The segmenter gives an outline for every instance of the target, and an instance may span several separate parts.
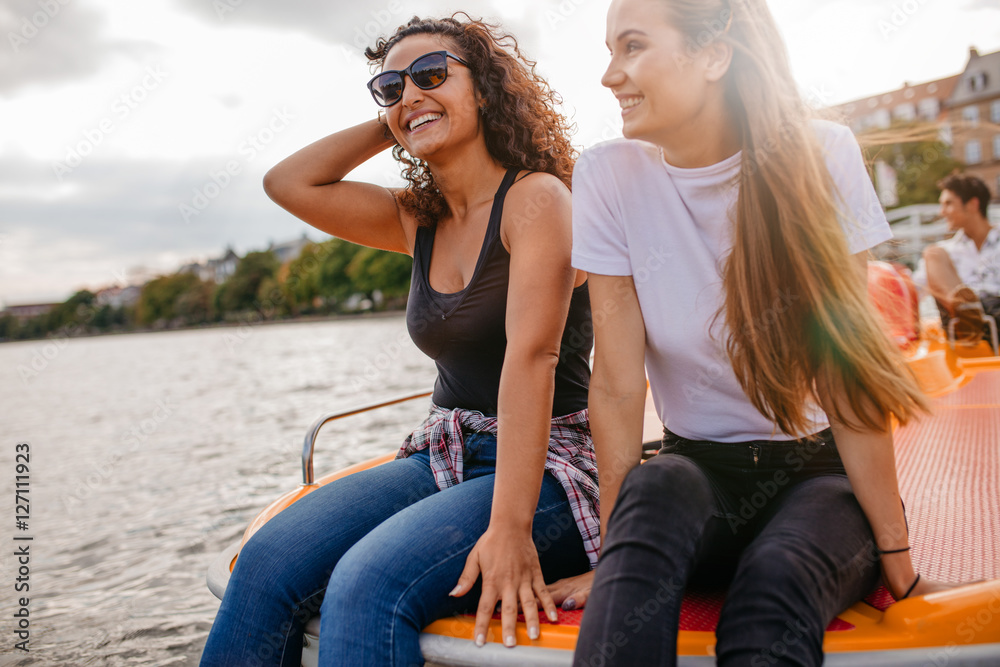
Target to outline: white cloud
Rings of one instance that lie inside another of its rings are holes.
[[[148,51],[152,46],[127,35],[116,39],[108,37],[106,33],[106,13],[81,2],[70,2],[26,0],[6,0],[0,7],[0,34],[5,38],[0,53],[0,96],[10,96],[25,89],[37,89],[63,81],[76,79],[99,72],[107,61],[116,53],[140,55]]]
[[[7,41],[0,46],[0,114],[6,126],[0,141],[0,297],[12,301],[62,297],[124,265],[161,263],[217,253],[230,243],[243,251],[299,235],[308,227],[270,203],[259,182],[266,169],[295,150],[327,134],[374,116],[376,110],[363,85],[370,75],[360,49],[414,15],[443,15],[461,7],[474,15],[499,16],[565,101],[566,110],[578,124],[577,144],[589,145],[619,134],[621,113],[599,81],[607,62],[603,31],[608,0],[499,0],[347,1],[229,2],[234,11],[216,14],[217,3],[201,0],[71,0],[16,54]],[[971,43],[984,52],[1000,47],[997,2],[926,3],[886,39],[878,22],[892,13],[894,3],[859,0],[772,0],[771,6],[787,41],[796,76],[804,88],[821,87],[839,101],[961,71]],[[177,210],[232,160],[240,172],[189,225]],[[7,0],[0,8],[0,34],[5,36],[38,10],[38,0]],[[385,184],[398,183],[398,168],[385,154],[359,168],[351,177]],[[75,150],[89,153],[59,181],[53,167]],[[282,130],[266,135],[276,109],[295,116]],[[255,153],[245,150],[249,137],[270,137]],[[165,73],[159,80],[149,79],[149,67]]]

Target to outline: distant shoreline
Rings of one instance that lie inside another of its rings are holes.
[[[52,335],[42,338],[0,341],[0,345],[11,343],[30,343],[62,338],[75,339],[122,335],[190,331],[212,329],[235,328],[246,326],[252,327],[281,324],[374,319],[384,319],[405,316],[405,309],[347,314],[311,315],[269,320],[248,319],[243,321],[231,322],[217,322],[172,328],[146,328],[123,331],[113,331],[90,333],[85,333],[69,336],[63,336],[56,332]]]

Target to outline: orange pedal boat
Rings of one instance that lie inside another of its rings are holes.
[[[882,588],[840,614],[827,629],[824,645],[827,666],[1000,666],[1000,361],[984,343],[974,348],[951,349],[943,335],[925,330],[925,336],[909,350],[909,363],[934,402],[934,415],[896,430],[895,439],[901,489],[913,536],[913,557],[918,570],[927,577],[951,583],[976,582],[938,593],[897,602]],[[518,647],[509,649],[495,642],[478,649],[472,640],[473,616],[460,616],[440,620],[427,627],[420,641],[426,660],[432,665],[570,665],[582,612],[561,612],[558,623],[543,622],[541,638],[531,641],[522,622],[517,633]],[[329,421],[354,414],[428,396],[426,392],[322,418],[315,423],[306,438],[303,465],[305,483],[274,501],[251,522],[241,542],[226,549],[209,570],[209,587],[220,599],[241,545],[265,522],[314,489],[341,477],[393,460],[394,452],[312,481],[312,452],[316,434]],[[714,665],[715,626],[724,595],[688,590],[684,599],[678,643],[679,666]],[[303,665],[314,664],[319,622],[314,621],[307,630]],[[494,619],[491,629],[499,637],[499,619]],[[652,422],[647,432],[657,432],[660,424]]]

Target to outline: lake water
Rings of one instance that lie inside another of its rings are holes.
[[[300,447],[307,428],[321,414],[432,387],[434,365],[410,343],[401,315],[382,318],[251,326],[0,345],[0,490],[8,516],[0,518],[0,665],[196,665],[219,603],[205,587],[205,569],[222,548],[240,537],[249,520],[266,504],[301,481]],[[317,442],[316,471],[321,474],[395,449],[426,413],[426,399],[329,424]],[[30,445],[30,509],[27,530],[18,530],[15,519],[15,449],[19,442]],[[16,649],[18,597],[29,597],[30,653]],[[26,544],[30,551],[29,592],[14,592],[19,565],[13,552]]]

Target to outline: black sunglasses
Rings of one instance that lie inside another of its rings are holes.
[[[446,81],[448,72],[447,58],[451,58],[469,68],[468,62],[447,51],[443,50],[425,54],[417,58],[405,70],[390,70],[384,71],[371,79],[367,85],[376,103],[382,107],[388,107],[393,105],[401,99],[404,86],[404,75],[408,75],[413,83],[420,89],[427,90],[435,88],[441,85]]]

